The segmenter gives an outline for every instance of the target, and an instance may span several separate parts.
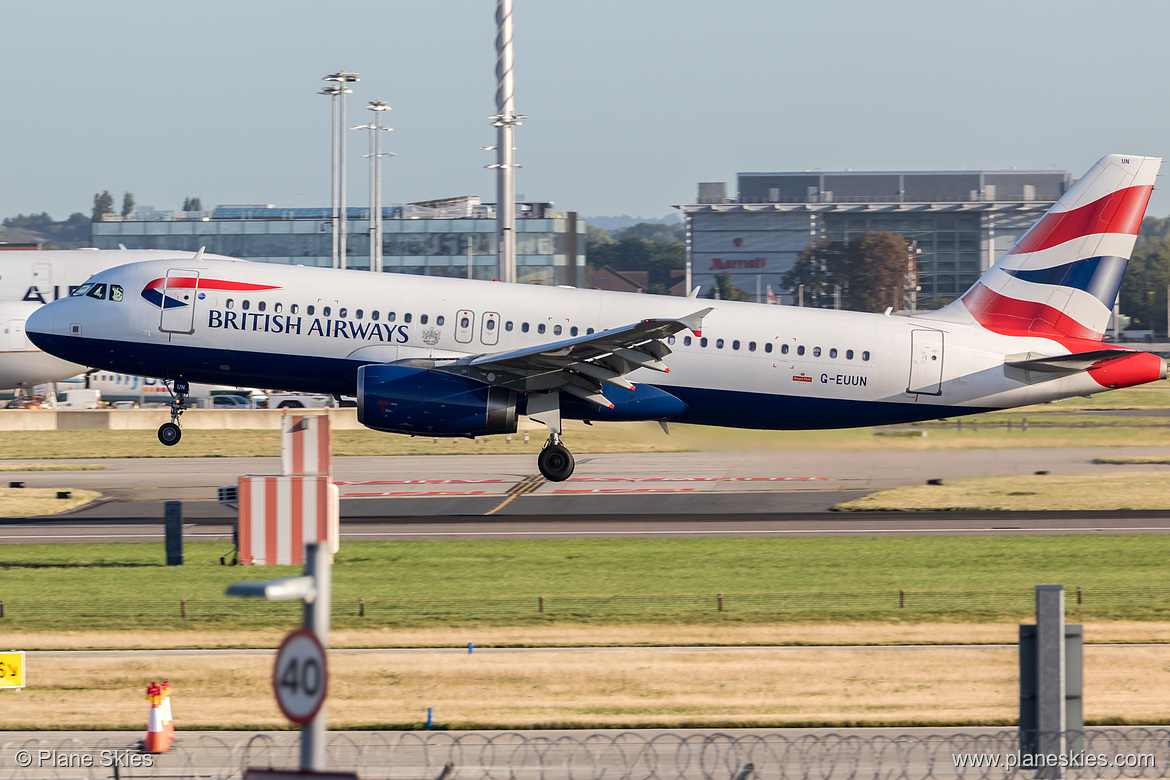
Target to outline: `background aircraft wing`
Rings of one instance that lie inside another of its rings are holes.
[[[701,334],[702,320],[712,309],[707,308],[678,319],[649,319],[628,325],[591,334],[510,351],[477,355],[460,359],[444,367],[448,371],[473,371],[475,379],[522,392],[540,392],[562,390],[599,406],[613,406],[602,394],[603,383],[632,390],[634,386],[624,375],[640,368],[670,372],[663,359],[672,352],[664,341],[668,336],[686,329]]]

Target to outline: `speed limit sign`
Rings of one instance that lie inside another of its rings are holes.
[[[279,647],[273,672],[273,685],[278,705],[283,713],[289,720],[302,725],[308,724],[316,715],[325,700],[327,685],[327,671],[325,651],[314,632],[307,628],[300,628],[289,633]]]

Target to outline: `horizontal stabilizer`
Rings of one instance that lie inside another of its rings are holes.
[[[1065,373],[1084,371],[1109,361],[1135,354],[1133,350],[1113,348],[1077,353],[1012,361],[1007,361],[1004,365],[1014,368],[1038,372]]]

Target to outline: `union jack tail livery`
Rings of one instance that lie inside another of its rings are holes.
[[[1047,337],[1066,345],[1069,339],[1101,342],[1162,160],[1156,157],[1109,155],[1100,159],[1014,246],[957,301],[927,317],[950,321],[974,321],[986,329],[1002,335]]]

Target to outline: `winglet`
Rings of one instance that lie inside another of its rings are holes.
[[[712,306],[686,316],[678,318],[676,318],[697,336],[701,337],[702,333],[702,322],[704,317],[714,310]]]

